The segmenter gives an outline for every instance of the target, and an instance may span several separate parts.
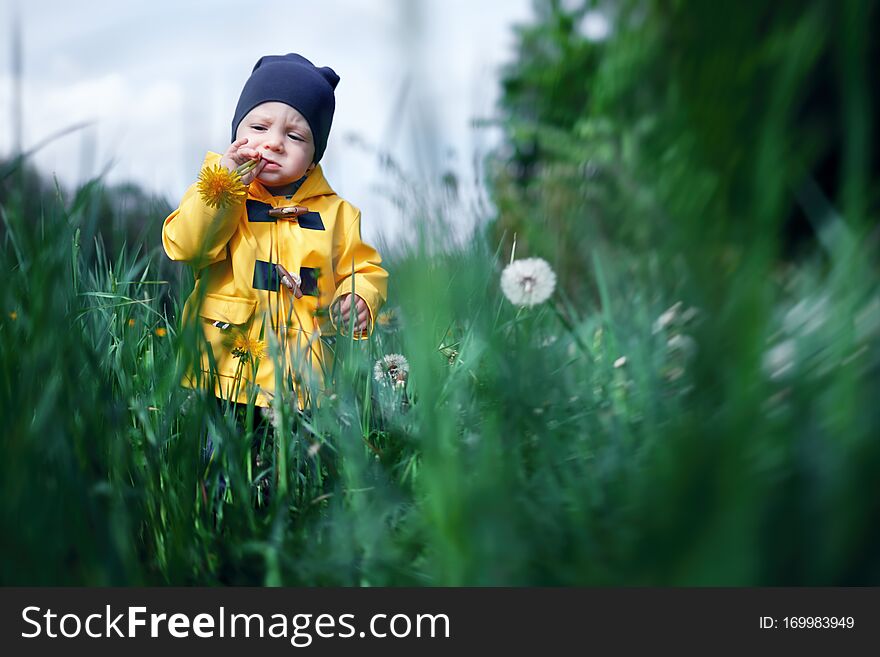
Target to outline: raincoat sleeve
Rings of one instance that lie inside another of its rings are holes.
[[[237,229],[239,219],[244,207],[244,201],[226,208],[218,209],[208,206],[202,199],[195,183],[188,188],[178,208],[167,217],[163,225],[162,240],[165,251],[172,260],[187,262],[197,269],[222,260],[226,257],[226,246]],[[217,164],[221,158],[219,154],[209,153],[202,166]]]
[[[387,271],[381,267],[382,258],[373,247],[362,241],[360,226],[361,215],[359,210],[346,203],[341,223],[340,236],[334,247],[334,275],[336,290],[330,305],[331,309],[337,301],[346,294],[353,292],[364,299],[368,307],[370,318],[367,335],[358,336],[363,339],[373,332],[376,316],[387,298]],[[338,331],[335,320],[331,312],[331,321]]]

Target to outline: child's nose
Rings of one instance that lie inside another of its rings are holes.
[[[271,134],[267,134],[263,142],[264,146],[272,150],[279,150],[282,145],[282,139],[276,135]]]

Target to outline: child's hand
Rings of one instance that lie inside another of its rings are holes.
[[[351,298],[351,293],[341,296],[331,311],[337,325],[343,330],[348,327],[350,320],[352,307]],[[369,309],[365,301],[359,296],[355,294],[355,298],[354,309],[357,314],[354,324],[354,329],[355,333],[363,333],[367,331],[370,319]]]
[[[240,138],[231,144],[220,160],[220,164],[231,171],[250,160],[257,160],[259,161],[255,168],[241,176],[242,183],[248,185],[259,175],[265,165],[265,161],[261,160],[261,155],[256,149],[244,147],[248,140],[247,138]]]

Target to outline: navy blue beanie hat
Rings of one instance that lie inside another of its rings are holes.
[[[312,132],[315,148],[314,162],[319,162],[325,151],[335,108],[334,90],[339,81],[338,75],[329,67],[316,67],[307,59],[297,54],[290,53],[282,56],[263,56],[256,64],[250,77],[245,84],[237,105],[232,123],[232,141],[234,141],[237,129],[244,116],[261,103],[275,101],[286,103],[300,112],[307,121]]]

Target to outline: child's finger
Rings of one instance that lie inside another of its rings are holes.
[[[240,157],[240,148],[247,142],[247,138],[242,138],[232,143],[226,150],[225,155],[237,161]]]

